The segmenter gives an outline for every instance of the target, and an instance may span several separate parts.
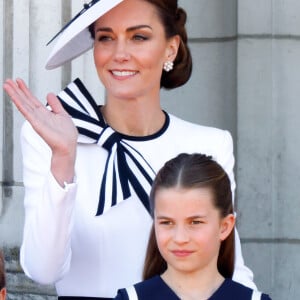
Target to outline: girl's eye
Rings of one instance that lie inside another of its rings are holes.
[[[167,220],[163,221],[159,221],[161,222],[158,224],[163,225],[172,225],[172,222]]]
[[[192,220],[191,223],[192,225],[196,225],[204,223],[203,221],[199,220]]]

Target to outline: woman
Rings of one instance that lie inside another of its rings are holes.
[[[129,285],[141,279],[143,261],[152,220],[149,213],[148,196],[155,173],[166,161],[182,152],[202,152],[213,156],[229,173],[233,190],[235,186],[233,171],[234,162],[231,135],[226,131],[197,125],[186,122],[164,112],[160,105],[160,87],[171,89],[183,85],[190,77],[192,66],[185,28],[186,12],[177,6],[177,1],[131,0],[118,1],[103,0],[91,2],[61,34],[47,63],[48,68],[56,67],[73,58],[93,46],[95,64],[100,79],[106,89],[106,104],[99,108],[78,78],[56,97],[52,93],[46,97],[50,109],[46,109],[31,93],[22,80],[7,80],[3,87],[27,121],[22,130],[22,146],[24,166],[25,204],[25,218],[24,235],[21,250],[21,262],[26,274],[40,283],[55,283],[58,296],[114,297],[118,288]],[[237,279],[252,286],[252,272],[244,266],[238,239],[237,250]]]
[[[181,154],[166,163],[158,173],[153,185],[150,195],[151,210],[154,221],[150,236],[144,268],[144,281],[125,289],[120,289],[115,299],[167,300],[177,300],[181,299],[190,300],[196,299],[223,300],[258,299],[271,300],[268,296],[260,293],[231,280],[234,268],[234,230],[235,218],[233,213],[232,196],[229,178],[220,165],[204,154]]]

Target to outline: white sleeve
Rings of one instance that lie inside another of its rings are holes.
[[[234,167],[235,161],[233,152],[233,142],[231,134],[227,131],[223,131],[223,138],[221,141],[221,143],[218,148],[218,155],[217,160],[219,164],[223,167],[227,174],[230,180],[232,193],[233,203],[234,205],[235,191],[236,185],[234,175]]]
[[[242,284],[254,290],[258,290],[253,280],[253,272],[245,265],[244,260],[242,254],[241,244],[238,232],[235,228],[235,267],[233,276],[233,280]]]
[[[255,284],[253,280],[253,272],[245,265],[244,260],[242,254],[241,244],[240,240],[239,235],[235,228],[235,268],[233,276],[233,280],[234,280],[253,289],[257,289]],[[233,168],[234,168],[233,142],[231,135],[228,131],[225,131],[224,139],[222,144],[219,149],[223,152],[219,154],[220,159],[217,160],[223,167],[227,173],[230,179],[233,198],[234,202],[236,182],[235,181]]]
[[[27,276],[42,284],[52,284],[61,278],[68,270],[71,258],[71,234],[73,219],[73,214],[74,200],[76,192],[76,184],[71,184],[63,188],[58,184],[50,171],[51,151],[45,143],[35,132],[26,121],[21,131],[21,140],[23,159],[23,178],[25,189],[25,197],[24,201],[25,211],[25,222],[20,256],[21,264]]]
[[[261,300],[262,294],[262,293],[256,290],[253,290],[252,296],[251,300]]]

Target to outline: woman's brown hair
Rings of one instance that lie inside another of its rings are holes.
[[[233,213],[233,207],[231,187],[229,177],[221,166],[209,156],[201,154],[181,154],[166,163],[158,173],[153,184],[150,195],[150,201],[152,216],[153,217],[155,206],[155,195],[159,189],[166,188],[180,187],[189,189],[206,187],[210,189],[214,196],[214,206],[219,210],[221,218]],[[161,255],[158,249],[153,225],[151,231],[145,261],[143,275],[144,280],[163,273],[167,269],[167,264]],[[226,278],[231,278],[234,270],[234,228],[225,240],[221,242],[217,265],[219,272]]]

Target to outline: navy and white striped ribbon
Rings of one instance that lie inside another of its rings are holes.
[[[103,177],[100,185],[99,200],[96,216],[100,215],[105,212],[112,206],[116,205],[120,201],[125,200],[131,196],[131,189],[133,189],[147,210],[150,210],[148,197],[155,174],[154,171],[142,155],[142,154],[135,149],[122,139],[122,135],[115,131],[106,124],[98,106],[95,101],[78,77],[57,95],[66,111],[69,113],[79,133],[78,139],[78,143],[95,144],[102,147],[108,151]],[[122,193],[122,197],[118,197],[119,193]]]

